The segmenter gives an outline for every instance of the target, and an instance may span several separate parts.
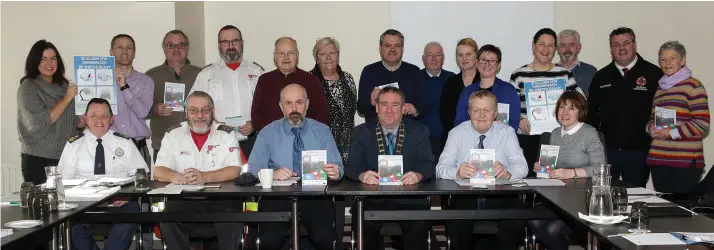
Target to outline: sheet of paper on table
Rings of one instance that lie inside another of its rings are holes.
[[[62,182],[64,186],[73,186],[80,185],[87,181],[87,179],[63,179]]]
[[[515,184],[520,182],[520,180],[507,180],[497,179],[495,185],[510,185]],[[453,181],[455,182],[460,186],[473,186],[476,184],[472,183],[471,183],[470,179],[457,179]],[[482,185],[475,185],[478,186],[484,186]],[[493,184],[490,184],[491,187]],[[489,185],[485,185],[488,186],[489,186]]]
[[[291,186],[291,185],[296,183],[296,182],[301,179],[298,177],[291,177],[290,179],[281,181],[275,180],[273,180],[272,186]],[[259,183],[254,186],[260,186],[260,183]]]
[[[0,236],[3,237],[8,236],[13,234],[13,229],[0,229]]]
[[[660,193],[650,189],[639,187],[635,187],[637,188],[627,188],[627,194],[630,195],[655,195]]]
[[[566,184],[562,181],[558,179],[524,179],[523,181],[529,186],[566,186]]]
[[[622,237],[637,245],[684,245],[685,243],[681,240],[673,236],[669,233],[647,233],[643,234],[637,234],[625,235]]]
[[[670,203],[670,202],[666,200],[656,196],[628,196],[628,204],[631,204],[635,202],[644,202],[649,204],[660,203],[658,204],[666,203]]]

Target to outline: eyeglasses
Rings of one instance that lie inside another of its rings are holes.
[[[500,61],[496,60],[489,60],[482,58],[480,58],[479,61],[480,64],[493,65],[495,65]]]
[[[166,46],[169,49],[173,49],[177,48],[180,49],[184,49],[187,45],[183,43],[179,43],[175,44],[171,43],[167,43]]]
[[[220,44],[225,47],[232,46],[240,45],[241,44],[243,40],[241,39],[236,39],[232,40],[225,40],[219,41]]]
[[[198,115],[199,113],[199,112],[204,115],[208,115],[212,113],[213,109],[211,108],[200,109],[200,110],[196,108],[191,108],[189,109],[188,110],[189,114],[194,115]]]
[[[291,51],[287,52],[274,52],[274,53],[278,58],[289,57],[295,56],[297,53],[297,51]]]

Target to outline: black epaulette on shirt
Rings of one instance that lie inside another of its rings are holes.
[[[130,139],[132,139],[128,136],[118,132],[114,132],[113,135],[129,140]]]
[[[266,71],[265,70],[262,66],[255,62],[252,63],[256,65],[256,66],[260,67],[262,71]]]
[[[180,128],[181,126],[180,122],[179,124],[176,124],[168,128],[166,132],[168,133],[169,132],[173,130],[173,129]]]
[[[209,64],[203,67],[202,69],[204,69],[212,65],[212,64],[213,63]]]
[[[234,127],[229,126],[225,125],[219,125],[217,128],[217,130],[219,130],[227,132],[229,134],[234,131]]]
[[[70,143],[72,143],[78,139],[84,136],[84,133],[79,133],[81,134],[78,134],[69,138],[68,141]]]

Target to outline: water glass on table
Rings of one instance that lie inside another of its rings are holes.
[[[619,215],[628,213],[627,212],[628,202],[628,199],[627,188],[620,186],[613,186],[612,188],[613,202],[614,213]]]
[[[47,188],[54,188],[56,191],[58,203],[63,207],[65,203],[65,193],[64,189],[63,180],[60,168],[57,166],[49,166],[45,168],[47,179],[45,186]]]
[[[634,202],[630,214],[630,220],[628,232],[633,233],[645,233],[649,232],[648,227],[649,229],[649,223],[648,208],[645,202]]]

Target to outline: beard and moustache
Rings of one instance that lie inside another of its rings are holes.
[[[573,53],[569,51],[565,52],[564,52],[562,56],[563,61],[570,61],[571,57],[572,59]]]
[[[207,133],[210,129],[212,125],[212,119],[203,118],[197,117],[198,118],[191,119],[187,119],[187,121],[191,130],[195,133],[199,134],[203,134]],[[197,125],[201,123],[206,125],[204,127],[200,127]]]
[[[219,53],[221,57],[224,61],[237,61],[241,59],[242,55],[242,49],[241,47],[241,51],[239,51],[233,47],[229,48],[224,52],[219,49]]]
[[[292,125],[299,125],[304,119],[303,115],[300,113],[296,111],[294,111],[289,114],[288,115],[288,119]]]

